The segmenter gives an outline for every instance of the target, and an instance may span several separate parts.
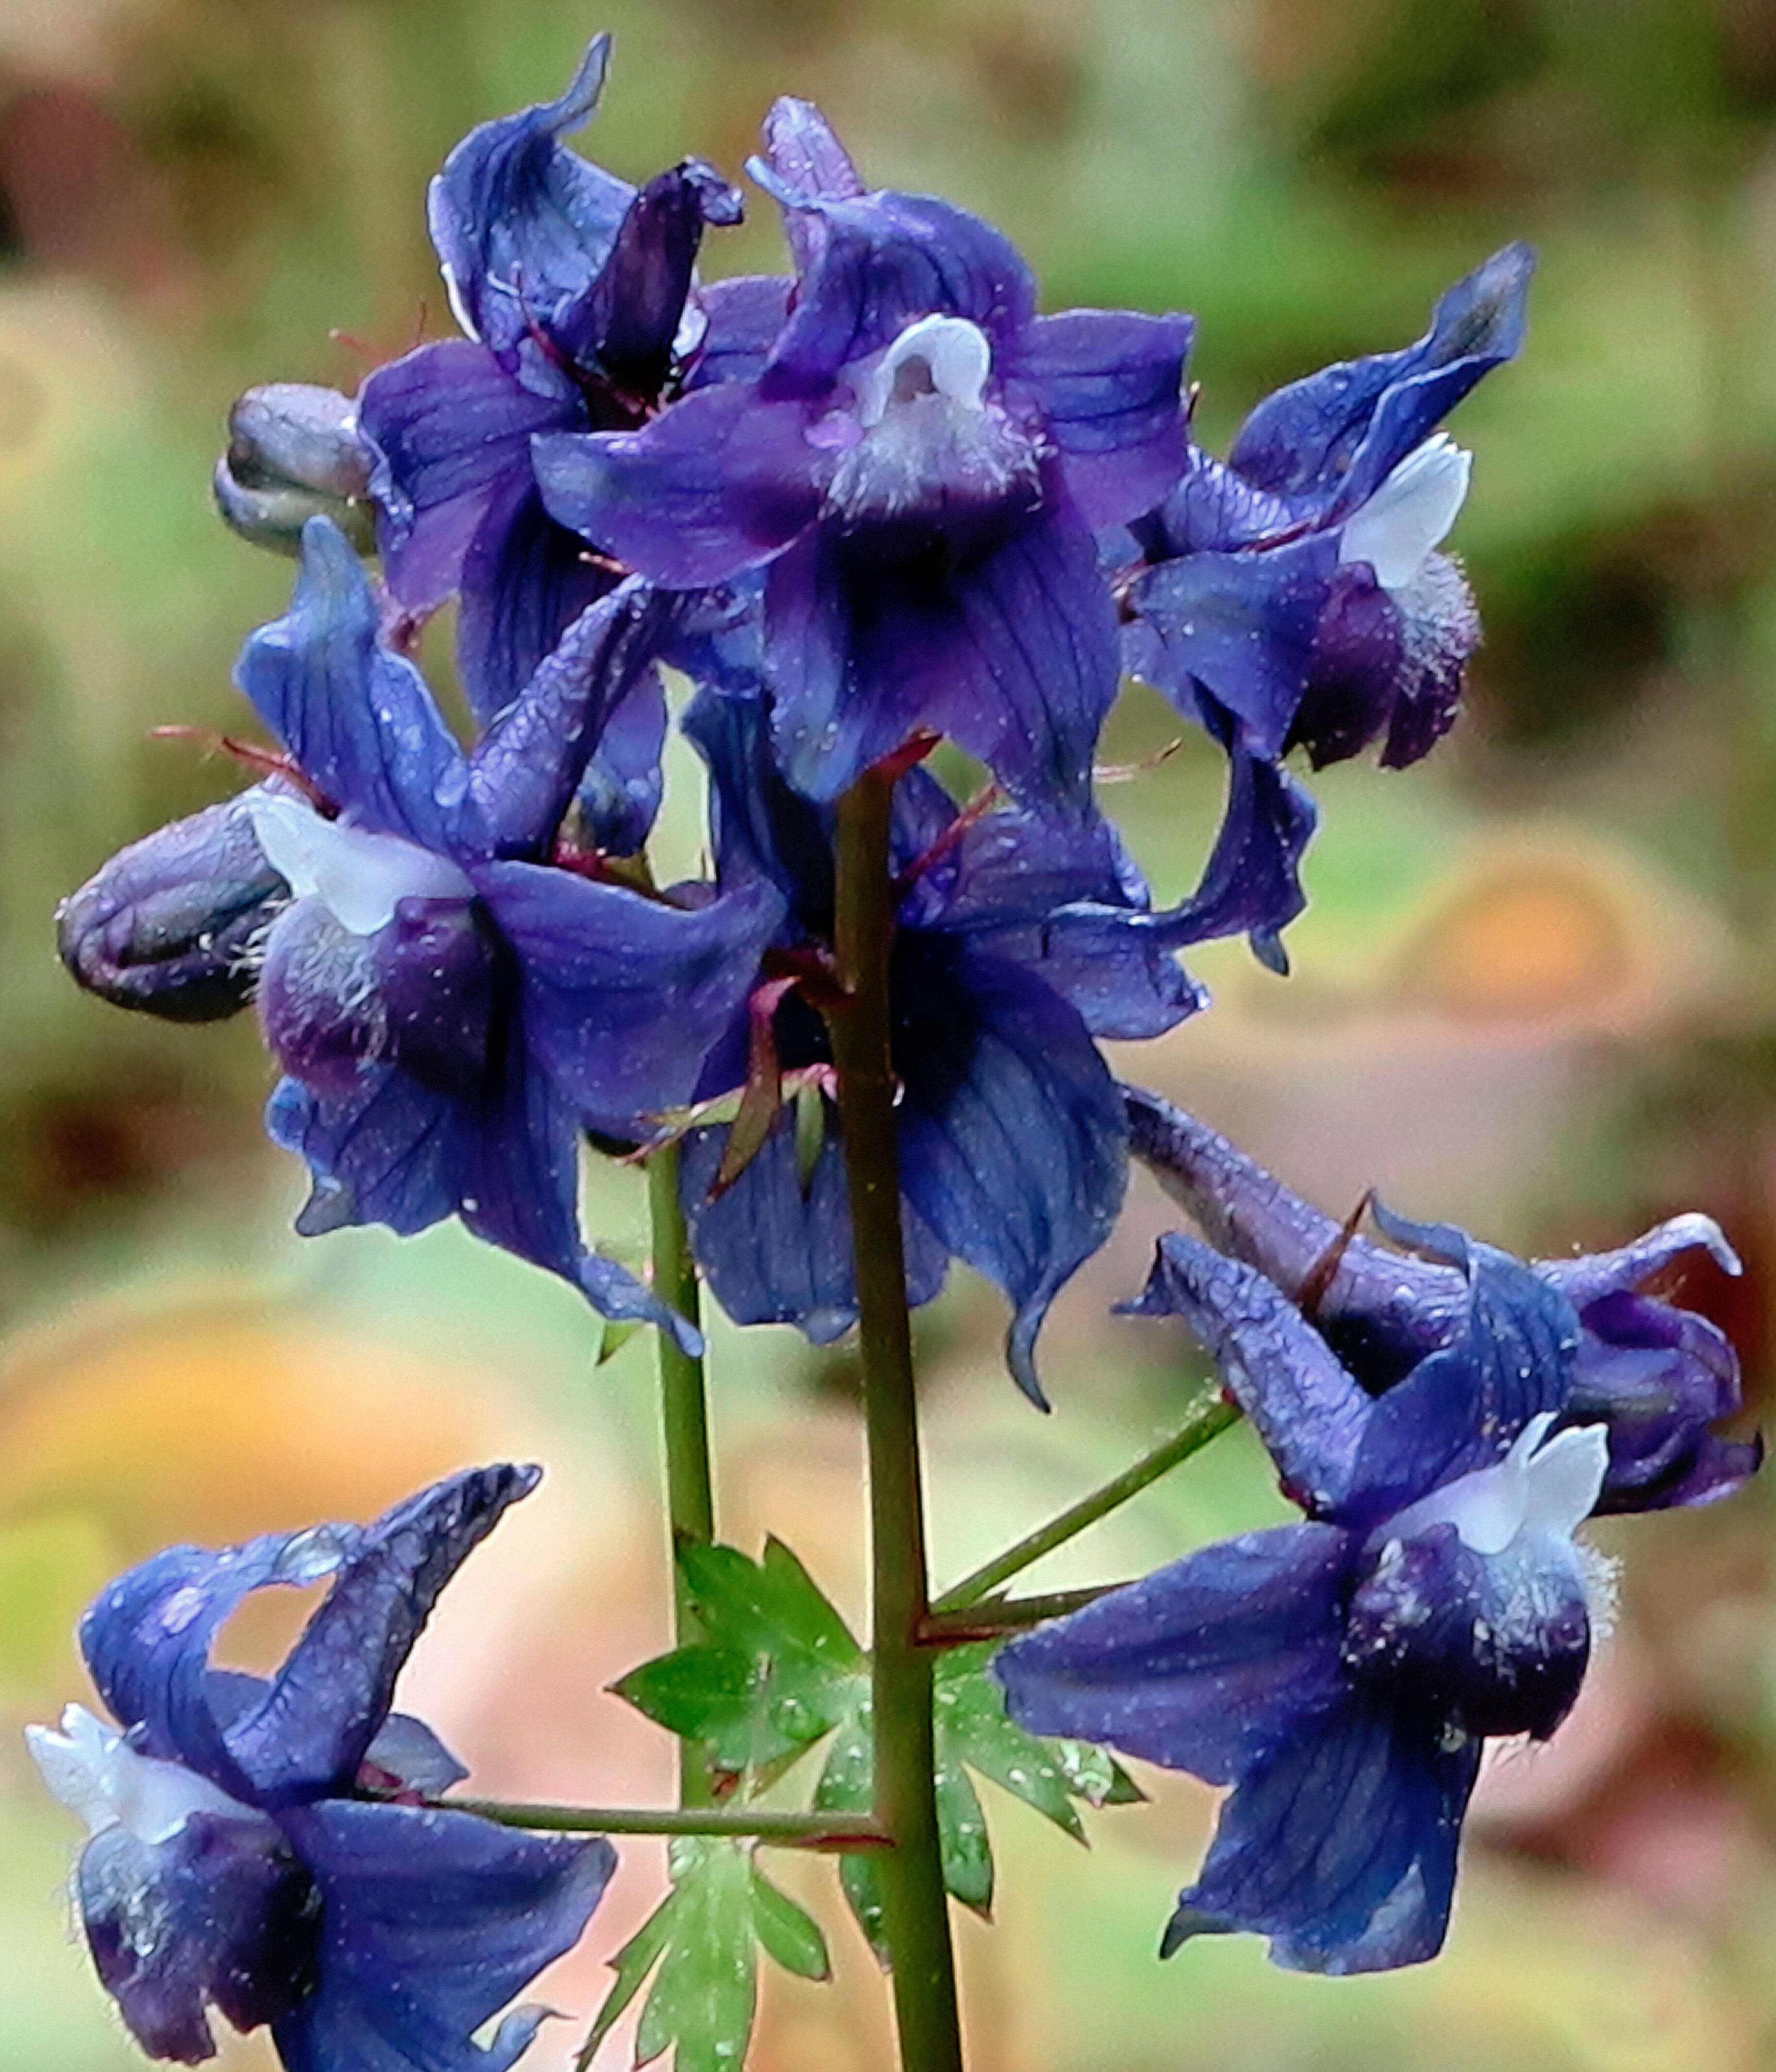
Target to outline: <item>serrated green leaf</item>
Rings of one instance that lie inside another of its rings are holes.
[[[678,1906],[638,2029],[635,2062],[643,2066],[672,2049],[674,2072],[740,2072],[750,2039],[756,2005],[756,1948],[751,1866],[744,1846],[725,1838],[680,1838],[672,1844],[668,1859]]]
[[[758,1563],[732,1547],[693,1543],[680,1549],[680,1568],[705,1638],[642,1666],[615,1687],[619,1694],[669,1730],[704,1745],[714,1767],[767,1782],[850,1715],[867,1686],[866,1659],[841,1618],[788,1548],[772,1539]]]
[[[1107,1749],[1090,1743],[1058,1738],[1044,1743],[1066,1782],[1070,1793],[1095,1807],[1145,1802],[1146,1795]]]
[[[985,1671],[985,1650],[958,1649],[939,1668],[935,1701],[940,1758],[960,1762],[1005,1787],[1079,1840],[1084,1830],[1072,1803],[1067,1780],[1046,1744],[1011,1721],[1005,1713],[1003,1691]]]
[[[756,1658],[718,1645],[699,1642],[642,1664],[611,1687],[615,1694],[675,1735],[709,1745],[720,1766],[737,1770],[745,1769],[754,1752],[761,1672]]]
[[[768,1881],[754,1864],[751,1873],[754,1928],[758,1942],[778,1964],[796,1975],[819,1982],[831,1978],[830,1958],[824,1937],[817,1922],[797,1903]]]
[[[848,1904],[878,1963],[886,1969],[890,1963],[886,1929],[886,1901],[881,1883],[879,1867],[868,1853],[845,1854],[841,1863],[841,1885]]]
[[[993,1862],[985,1817],[974,1787],[961,1763],[939,1762],[936,1773],[935,1793],[944,1877],[946,1888],[955,1898],[984,1917],[990,1912],[993,1893]]]
[[[837,1812],[869,1811],[873,1798],[872,1709],[867,1694],[861,1699],[855,1712],[841,1726],[828,1753],[813,1796],[816,1811]],[[841,1859],[841,1882],[847,1902],[878,1960],[886,1964],[885,1908],[878,1866],[866,1852],[849,1852]]]
[[[610,1961],[615,1975],[576,2062],[576,2072],[589,2066],[606,2037],[634,1998],[672,1938],[675,1912],[680,1904],[676,1889],[669,1893],[639,1930]]]

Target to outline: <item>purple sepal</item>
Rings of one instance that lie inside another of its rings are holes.
[[[1197,553],[1160,563],[1140,577],[1130,594],[1143,637],[1128,661],[1194,718],[1198,687],[1207,689],[1240,722],[1252,749],[1272,757],[1281,755],[1289,742],[1314,664],[1315,639],[1335,565],[1336,545],[1325,536],[1314,536],[1259,553]]]
[[[471,710],[485,725],[518,696],[574,621],[614,586],[615,574],[588,559],[585,542],[549,516],[528,467],[514,472],[500,485],[464,555],[459,577],[458,664]]]
[[[683,384],[686,393],[732,382],[757,382],[787,319],[795,282],[785,276],[744,276],[714,282],[698,290],[697,301],[705,326]]]
[[[1292,500],[1329,522],[1352,512],[1490,369],[1515,357],[1523,344],[1525,302],[1536,257],[1527,245],[1507,245],[1445,294],[1425,335],[1408,348],[1334,364],[1273,393],[1247,417],[1229,454],[1229,466],[1259,488]]]
[[[1550,1305],[1523,1285],[1507,1255],[1476,1245],[1474,1289],[1449,1258],[1470,1241],[1449,1227],[1411,1226],[1381,1212],[1395,1231],[1430,1239],[1431,1256],[1385,1249],[1359,1234],[1346,1240],[1337,1220],[1304,1202],[1215,1133],[1157,1096],[1124,1088],[1133,1150],[1221,1250],[1256,1268],[1295,1303],[1317,1280],[1313,1326],[1369,1395],[1385,1397],[1403,1378],[1484,1325],[1483,1309],[1505,1334],[1497,1356],[1508,1369],[1513,1341],[1527,1359],[1536,1342],[1567,1375],[1561,1421],[1608,1424],[1610,1454],[1600,1511],[1638,1511],[1710,1501],[1741,1485],[1760,1465],[1762,1441],[1725,1440],[1709,1428],[1740,1409],[1738,1361],[1724,1336],[1704,1318],[1638,1289],[1689,1251],[1701,1249],[1736,1271],[1739,1262],[1712,1219],[1679,1215],[1612,1253],[1534,1263],[1528,1271],[1558,1301]],[[1521,1409],[1544,1383],[1519,1383],[1495,1369],[1485,1399],[1500,1415],[1507,1396]],[[1577,1351],[1553,1351],[1547,1334],[1564,1345],[1564,1303],[1577,1309]]]
[[[138,2045],[151,2058],[195,2066],[216,2054],[206,2010],[213,2004],[240,2033],[288,2015],[314,1988],[319,1922],[310,1880],[275,1824],[267,1819],[199,1811],[162,1842],[145,1843],[121,1823],[104,1828],[86,1845],[78,1867],[75,1889],[95,1969]]]
[[[595,365],[601,383],[638,413],[664,390],[672,372],[674,350],[705,224],[731,227],[742,219],[742,195],[704,161],[691,158],[651,179],[635,197],[619,227],[613,249],[576,309],[564,313],[556,328],[555,342],[570,360]]]
[[[1349,1589],[1354,1552],[1350,1536],[1331,1526],[1307,1523],[1247,1534],[1203,1550],[1008,1643],[993,1662],[1012,1717],[1030,1732],[1110,1744],[1138,1758],[1188,1770],[1215,1785],[1232,1782],[1256,1746],[1296,1729],[1342,1696],[1342,1600]]]
[[[1030,969],[1078,1012],[1096,1038],[1135,1040],[1162,1034],[1205,1004],[1206,997],[1183,971],[1151,922],[1146,882],[1110,824],[1096,814],[1080,820],[1004,810],[983,815],[952,840],[945,833],[956,814],[954,807],[934,784],[929,792],[942,801],[921,845],[941,851],[917,877],[898,910],[900,927],[944,929],[966,938],[971,947]],[[913,797],[911,772],[901,785],[899,802]]]
[[[430,190],[428,213],[432,239],[466,321],[480,342],[542,393],[549,393],[563,379],[536,346],[536,333],[550,334],[571,311],[607,259],[635,190],[561,146],[558,138],[589,120],[602,92],[611,45],[608,35],[594,39],[573,81],[561,98],[478,126],[452,150]]]
[[[57,940],[62,962],[80,985],[113,1004],[177,1022],[207,1022],[230,1016],[250,1002],[255,979],[253,952],[289,896],[289,886],[264,858],[244,799],[236,797],[162,828],[118,852],[56,910]]]
[[[1110,1235],[1127,1182],[1125,1142],[1116,1085],[1078,1013],[1035,974],[1002,959],[952,947],[937,939],[903,938],[897,974],[895,1060],[905,1088],[899,1112],[902,1183],[907,1200],[949,1249],[1000,1286],[1013,1305],[1006,1357],[1015,1380],[1036,1404],[1046,1408],[1033,1359],[1035,1340],[1054,1294]]]
[[[1705,1503],[1733,1492],[1759,1469],[1765,1450],[1761,1434],[1742,1441],[1724,1438],[1707,1428],[1737,1413],[1741,1406],[1739,1363],[1729,1340],[1707,1319],[1654,1297],[1622,1292],[1602,1296],[1580,1312],[1583,1334],[1568,1405],[1574,1421],[1601,1418],[1608,1423],[1611,1464],[1599,1511],[1623,1512]]]
[[[1148,924],[1159,939],[1173,947],[1245,933],[1256,956],[1272,971],[1285,975],[1289,966],[1281,931],[1304,910],[1307,899],[1299,880],[1301,861],[1318,825],[1316,802],[1277,760],[1248,749],[1232,723],[1209,701],[1205,705],[1210,729],[1222,742],[1229,759],[1229,789],[1222,824],[1198,889],[1177,907],[1156,912]]]
[[[766,620],[779,680],[775,730],[778,757],[791,782],[813,798],[832,799],[921,725],[948,734],[989,766],[1021,804],[1087,808],[1091,754],[1120,681],[1115,619],[1089,532],[1064,499],[993,529],[974,552],[894,553],[878,527],[849,536],[823,526],[775,561],[767,575]]]
[[[499,715],[471,753],[468,787],[482,823],[491,831],[500,853],[509,857],[545,855],[590,761],[606,750],[612,721],[619,711],[631,711],[619,754],[627,779],[658,796],[660,740],[655,739],[651,762],[642,752],[648,713],[658,710],[662,696],[653,662],[670,629],[673,602],[633,578],[593,602],[571,622],[516,699]]]
[[[699,1264],[723,1309],[738,1323],[794,1323],[815,1344],[831,1343],[856,1323],[857,1305],[850,1218],[837,1112],[826,1106],[820,1148],[805,1177],[798,1166],[793,1116],[780,1113],[763,1145],[730,1187],[717,1195],[713,1190],[729,1138],[726,1127],[693,1129],[684,1141],[680,1193]],[[945,1279],[948,1252],[903,1198],[902,1219],[909,1306],[918,1307],[935,1297]]]
[[[783,902],[770,886],[757,882],[739,886],[697,908],[680,908],[618,886],[591,882],[563,870],[510,862],[486,866],[476,874],[480,893],[520,962],[523,1022],[528,1045],[588,1126],[620,1137],[634,1131],[639,1120],[684,1104],[693,1097],[706,1054],[744,1005],[763,952],[783,919]]]
[[[298,576],[289,612],[250,636],[236,666],[236,680],[261,717],[327,801],[370,829],[404,837],[426,848],[449,853],[461,835],[459,808],[465,760],[416,667],[384,645],[377,601],[357,557],[331,521],[317,516],[305,525]]]
[[[816,396],[848,365],[888,345],[910,323],[935,310],[976,323],[996,343],[1010,339],[1030,323],[1034,310],[1034,283],[1025,261],[1003,235],[968,212],[935,198],[884,190],[865,192],[841,146],[813,105],[785,98],[775,105],[765,125],[768,161],[754,158],[747,169],[783,208],[800,281],[797,302],[763,375],[763,393],[772,397]]]
[[[1242,1777],[1221,1814],[1214,1841],[1197,1882],[1184,1892],[1161,1950],[1170,1955],[1193,1935],[1238,1929],[1268,1935],[1272,1959],[1287,1968],[1339,1975],[1390,1969],[1428,1960],[1441,1949],[1448,1927],[1462,1819],[1478,1770],[1479,1742],[1469,1740],[1446,1751],[1437,1725],[1402,1716],[1384,1702],[1355,1693],[1305,1731],[1281,1736]]]
[[[1174,1232],[1160,1239],[1149,1277],[1141,1295],[1126,1305],[1128,1314],[1182,1317],[1214,1361],[1230,1393],[1246,1412],[1275,1462],[1286,1494],[1311,1515],[1336,1516],[1350,1500],[1374,1404],[1292,1301],[1261,1272],[1196,1240]]]
[[[375,458],[370,487],[378,511],[378,541],[389,591],[409,613],[424,617],[459,586],[465,556],[493,504],[512,498],[530,479],[529,442],[532,434],[575,426],[582,421],[578,399],[526,389],[485,347],[469,339],[453,339],[427,344],[373,372],[363,384],[358,399],[359,424]]]
[[[574,797],[581,828],[592,847],[608,856],[628,857],[641,853],[653,825],[664,796],[663,758],[668,719],[664,689],[656,670],[644,670],[613,706]]]
[[[629,567],[672,587],[696,588],[724,582],[770,559],[812,522],[820,510],[821,457],[804,438],[804,413],[800,405],[761,403],[752,384],[736,384],[698,390],[672,405],[639,432],[601,434],[550,434],[532,442],[532,463],[546,506],[555,518]]]
[[[321,1904],[318,1984],[311,1996],[274,2024],[273,2034],[287,2072],[394,2072],[410,2066],[433,2072],[505,2072],[536,2034],[537,2014],[528,2010],[507,2018],[486,2049],[473,2037],[545,1966],[575,1945],[598,1902],[616,1862],[609,1841],[524,1835],[465,1814],[335,1800],[285,1814],[282,1823],[313,1876]]]
[[[1069,491],[1089,524],[1096,528],[1127,523],[1158,506],[1184,470],[1186,444],[1182,396],[1184,371],[1194,336],[1194,319],[1182,314],[1156,315],[1083,309],[1036,319],[1023,332],[1002,369],[1008,400],[1034,409],[1059,455]]]
[[[347,1790],[389,1709],[394,1681],[442,1588],[508,1507],[536,1486],[540,1469],[503,1466],[461,1472],[395,1507],[366,1527],[337,1524],[267,1536],[220,1551],[184,1545],[167,1549],[121,1577],[88,1607],[79,1629],[82,1651],[101,1698],[149,1756],[184,1764],[247,1805],[271,1809]],[[220,1681],[208,1661],[214,1636],[248,1594],[269,1585],[303,1586],[330,1577],[329,1593],[276,1678],[245,1708],[238,1679]]]

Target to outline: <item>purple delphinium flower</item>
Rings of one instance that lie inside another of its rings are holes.
[[[1283,1293],[1252,1268],[1182,1235],[1166,1238],[1139,1312],[1182,1315],[1211,1352],[1309,1522],[1247,1534],[1202,1551],[1009,1644],[996,1660],[1012,1716],[1032,1731],[1095,1740],[1232,1788],[1198,1880],[1182,1894],[1161,1953],[1200,1932],[1257,1931],[1285,1966],[1335,1973],[1390,1968],[1433,1956],[1446,1933],[1462,1821],[1486,1736],[1549,1736],[1575,1699],[1589,1656],[1593,1565],[1572,1536],[1594,1507],[1608,1462],[1602,1424],[1567,1424],[1578,1328],[1569,1303],[1523,1264],[1435,1227],[1393,1223],[1401,1240],[1441,1251],[1462,1289],[1445,1343],[1380,1397],[1371,1397]]]
[[[471,754],[458,747],[415,666],[381,639],[376,596],[350,546],[327,520],[310,520],[291,611],[247,642],[238,680],[288,754],[288,769],[228,807],[138,844],[69,902],[68,915],[104,914],[119,876],[162,887],[189,870],[164,897],[182,928],[216,883],[217,832],[226,844],[228,902],[249,849],[284,896],[257,898],[251,945],[229,938],[230,972],[249,964],[266,1041],[286,1074],[267,1110],[271,1135],[307,1160],[315,1188],[297,1224],[305,1235],[369,1222],[409,1234],[454,1213],[477,1235],[568,1278],[605,1314],[660,1322],[694,1345],[692,1327],[617,1264],[586,1250],[575,1204],[581,1133],[638,1143],[654,1134],[653,1116],[691,1096],[708,1051],[744,999],[781,909],[777,894],[756,881],[717,897],[688,887],[679,901],[593,879],[552,862],[557,829],[600,729],[648,683],[662,600],[631,584],[590,606]],[[125,961],[97,923],[80,930],[75,966]],[[216,989],[212,944],[199,974]],[[162,988],[182,983],[177,965],[162,968]]]
[[[508,1506],[536,1486],[540,1469],[501,1466],[458,1473],[365,1526],[327,1525],[216,1550],[179,1545],[155,1556],[109,1585],[84,1614],[79,1635],[88,1667],[116,1726],[71,1704],[60,1731],[31,1727],[26,1737],[51,1790],[92,1828],[76,1875],[76,1896],[95,1966],[136,2040],[151,2057],[194,2065],[216,2054],[207,2010],[213,2006],[242,2033],[266,2024],[288,2072],[505,2072],[532,2039],[543,2012],[522,2008],[507,2016],[484,2048],[472,2038],[544,1967],[578,1941],[615,1864],[609,1841],[526,1836],[469,1814],[421,1804],[467,1774],[425,1725],[391,1709],[395,1680],[443,1587]],[[251,1591],[328,1580],[328,1593],[273,1680],[210,1667],[210,1648],[224,1622]]]
[[[535,464],[549,509],[598,547],[655,582],[692,590],[760,570],[779,763],[798,790],[828,800],[921,728],[948,734],[987,763],[1022,804],[1087,808],[1092,748],[1118,683],[1114,613],[1093,545],[1093,528],[1127,523],[1159,502],[1184,465],[1182,372],[1192,329],[1188,319],[1087,310],[1038,318],[1029,269],[1000,233],[952,204],[925,196],[866,189],[817,109],[784,99],[767,122],[767,158],[750,169],[784,209],[797,281],[729,283],[733,329],[753,342],[719,359],[720,380],[693,390],[638,430],[536,438]]]
[[[741,198],[709,165],[690,158],[637,190],[566,150],[558,140],[591,116],[604,82],[610,39],[599,36],[561,99],[478,127],[453,150],[430,190],[430,224],[451,302],[466,337],[424,345],[368,377],[358,398],[357,424],[373,455],[378,539],[390,592],[409,614],[421,617],[460,591],[459,662],[471,706],[485,723],[516,696],[572,620],[619,580],[542,508],[530,462],[533,434],[630,430],[643,423],[678,379],[707,319],[687,302],[704,227],[738,221]]]
[[[1014,1306],[1007,1357],[1019,1384],[1039,1403],[1033,1344],[1054,1293],[1108,1235],[1124,1191],[1126,1133],[1117,1093],[1094,1039],[1157,1035],[1194,1010],[1201,997],[1148,922],[1145,886],[1105,821],[1010,810],[964,813],[925,771],[914,768],[897,785],[892,852],[900,883],[892,964],[894,1062],[902,1084],[897,1112],[909,1301],[918,1305],[936,1293],[950,1256],[962,1258],[1002,1288]],[[721,1096],[750,1079],[763,1021],[774,1075],[825,1064],[831,1057],[818,1000],[830,976],[835,885],[831,813],[792,791],[773,764],[762,703],[704,693],[685,722],[713,771],[718,868],[724,885],[768,884],[785,903],[777,939],[763,964],[761,989],[705,1065],[699,1098]],[[737,1178],[726,1174],[730,1127],[694,1128],[686,1141],[681,1184],[695,1251],[713,1293],[738,1322],[793,1321],[819,1342],[835,1338],[855,1320],[857,1299],[837,1111],[811,1083],[800,1098],[819,1125],[812,1146],[787,1105]]]
[[[1424,756],[1453,722],[1466,664],[1480,636],[1478,614],[1458,565],[1438,550],[1466,495],[1470,458],[1435,427],[1486,373],[1519,352],[1533,254],[1520,244],[1504,249],[1442,297],[1426,335],[1408,348],[1332,366],[1273,393],[1247,418],[1224,463],[1192,447],[1182,478],[1158,507],[1131,528],[1137,557],[1122,578],[1126,664],[1215,734],[1235,760],[1270,763],[1300,745],[1315,767],[1350,757],[1379,739],[1383,766],[1402,768]],[[1270,842],[1290,877],[1300,846],[1281,825]]]
[[[1611,1253],[1532,1262],[1528,1269],[1574,1311],[1577,1349],[1562,1416],[1607,1428],[1610,1461],[1598,1508],[1608,1513],[1711,1502],[1738,1487],[1759,1466],[1762,1441],[1724,1438],[1712,1428],[1740,1409],[1739,1362],[1727,1338],[1705,1318],[1641,1289],[1687,1253],[1705,1251],[1723,1270],[1737,1275],[1740,1264],[1712,1219],[1693,1213],[1676,1217]],[[1447,1263],[1384,1249],[1301,1200],[1214,1131],[1154,1095],[1125,1088],[1133,1149],[1219,1249],[1255,1268],[1309,1314],[1312,1324],[1370,1394],[1379,1394],[1460,1334],[1468,1298],[1463,1273]]]

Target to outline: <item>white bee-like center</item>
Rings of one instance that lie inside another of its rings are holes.
[[[142,1844],[151,1846],[169,1840],[195,1813],[208,1812],[257,1823],[265,1817],[229,1796],[204,1777],[179,1763],[146,1757],[131,1747],[122,1736],[79,1704],[69,1704],[63,1716],[60,1731],[32,1725],[24,1730],[27,1746],[53,1796],[84,1820],[92,1835],[121,1824]]]
[[[1594,1509],[1608,1466],[1607,1428],[1601,1424],[1568,1429],[1548,1438],[1554,1413],[1542,1412],[1529,1420],[1502,1462],[1458,1478],[1417,1501],[1388,1523],[1388,1541],[1405,1541],[1441,1523],[1453,1525],[1465,1546],[1485,1556],[1501,1556],[1524,1540],[1551,1538],[1570,1540],[1576,1528]]]
[[[475,894],[471,881],[453,861],[405,839],[327,819],[303,800],[286,792],[260,791],[248,798],[247,810],[266,861],[287,881],[295,898],[319,898],[347,934],[368,937],[388,924],[404,898],[469,898]]]
[[[1341,563],[1366,562],[1373,568],[1377,582],[1391,594],[1408,590],[1452,528],[1469,489],[1472,456],[1441,432],[1424,442],[1397,465],[1344,524],[1338,556]]]
[[[993,363],[990,343],[980,327],[963,319],[932,314],[909,325],[857,379],[853,436],[837,467],[828,495],[832,507],[849,518],[889,517],[955,503],[988,504],[1035,469],[1035,443],[985,393]]]

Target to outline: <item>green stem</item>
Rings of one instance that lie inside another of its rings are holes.
[[[674,1593],[676,1638],[681,1646],[701,1637],[678,1555],[687,1544],[708,1544],[714,1536],[714,1507],[704,1362],[686,1354],[668,1332],[660,1330],[656,1338]],[[699,1283],[679,1196],[680,1147],[675,1142],[653,1153],[648,1162],[654,1290],[695,1325],[700,1321]],[[680,1798],[683,1807],[708,1806],[713,1794],[707,1766],[695,1743],[680,1743]]]
[[[935,1610],[921,1624],[921,1646],[939,1648],[960,1646],[1019,1630],[1077,1611],[1123,1585],[1106,1585],[1019,1598],[992,1598],[972,1606],[946,1611]]]
[[[1240,1412],[1217,1392],[1206,1392],[1193,1407],[1179,1431],[1102,1486],[1071,1506],[944,1593],[931,1606],[932,1612],[944,1614],[975,1605],[1021,1572],[1133,1498],[1240,1419]]]
[[[752,1838],[767,1844],[823,1851],[882,1850],[887,1847],[886,1833],[866,1815],[730,1811],[704,1808],[672,1810],[582,1807],[541,1803],[454,1799],[438,1803],[441,1809],[467,1811],[503,1825],[533,1831],[575,1833],[724,1836]]]
[[[855,1252],[869,1472],[872,1568],[874,1785],[877,1816],[894,1844],[879,1862],[902,2072],[963,2072],[963,2052],[936,1810],[932,1655],[919,1646],[919,1630],[930,1607],[911,1327],[906,1297],[890,1031],[890,964],[894,915],[888,859],[892,776],[880,768],[866,773],[838,804],[836,948],[845,1001],[829,1012]]]

